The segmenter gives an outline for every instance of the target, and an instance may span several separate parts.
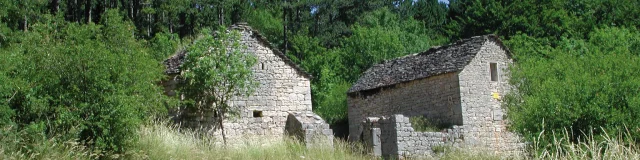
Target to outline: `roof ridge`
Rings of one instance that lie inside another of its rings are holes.
[[[263,36],[256,30],[251,27],[245,23],[242,22],[231,25],[228,30],[234,29],[244,31],[249,31],[250,36],[256,38],[258,42],[264,45],[273,51],[273,54],[283,59],[284,62],[295,70],[304,77],[311,79],[314,77],[311,75],[298,65],[296,64],[289,58],[272,44]],[[178,51],[168,58],[163,62],[167,68],[165,71],[166,74],[175,74],[180,72],[179,66],[182,62],[183,56],[187,54],[185,49],[178,49]]]
[[[307,72],[301,67],[294,62],[287,56],[266,39],[259,31],[254,29],[247,24],[242,22],[240,22],[230,26],[231,29],[240,29],[246,31],[251,31],[250,34],[257,39],[259,43],[261,43],[274,52],[272,53],[276,55],[281,58],[282,58],[285,63],[301,74],[305,77],[311,79],[313,78],[313,76]]]

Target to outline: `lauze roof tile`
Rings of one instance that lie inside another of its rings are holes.
[[[460,40],[454,43],[444,46],[438,47],[434,47],[424,52],[405,56],[390,60],[384,62],[373,66],[363,73],[359,80],[348,90],[348,93],[370,90],[410,81],[429,77],[446,73],[461,71],[476,55],[487,40],[491,39],[495,40],[504,48],[496,35],[485,35],[483,36],[477,36],[466,39]]]

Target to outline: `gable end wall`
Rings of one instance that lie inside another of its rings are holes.
[[[241,33],[241,43],[247,46],[246,53],[254,53],[258,60],[256,64],[253,68],[255,79],[259,84],[252,96],[246,97],[234,97],[230,102],[231,105],[241,108],[239,117],[226,120],[224,124],[226,135],[231,138],[239,138],[243,135],[263,135],[271,137],[279,137],[283,135],[288,113],[288,111],[300,112],[307,111],[312,111],[312,107],[310,85],[310,80],[303,75],[288,64],[280,57],[274,54],[272,50],[257,39],[255,34],[250,30],[239,30]],[[215,121],[213,112],[198,113],[193,113],[186,111],[181,111],[184,113],[178,113],[181,117],[176,119],[184,126],[194,128],[210,128],[215,125]],[[253,117],[253,111],[261,111],[263,117]],[[220,134],[220,130],[211,130],[214,134]],[[176,88],[173,86],[165,86],[165,88]],[[170,82],[166,84],[176,84]]]
[[[505,51],[495,41],[489,40],[484,43],[480,51],[472,61],[458,74],[460,82],[460,90],[461,104],[463,115],[465,143],[469,144],[482,146],[494,149],[499,152],[505,151],[508,152],[517,150],[518,138],[515,134],[508,132],[506,128],[508,124],[505,118],[505,111],[501,107],[500,100],[510,89],[508,82],[508,67],[512,62]],[[491,81],[490,72],[490,63],[497,63],[498,71],[498,82]],[[495,93],[499,98],[494,98]]]

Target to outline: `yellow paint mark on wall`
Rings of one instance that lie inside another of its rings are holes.
[[[492,92],[492,96],[494,99],[498,99],[499,101],[500,97],[500,96],[498,92]]]

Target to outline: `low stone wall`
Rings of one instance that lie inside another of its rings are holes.
[[[333,133],[328,124],[319,116],[311,111],[305,112],[289,112],[286,123],[285,129],[285,133],[290,136],[294,137],[306,144],[307,147],[311,147],[315,145],[325,144],[333,146]]]
[[[428,157],[433,156],[438,148],[433,147],[478,147],[486,149],[505,156],[515,156],[520,155],[524,148],[524,144],[518,139],[513,137],[519,137],[510,132],[503,132],[514,135],[498,136],[489,140],[501,141],[501,144],[509,144],[496,148],[487,148],[483,145],[478,145],[474,138],[470,139],[465,139],[466,135],[475,131],[467,131],[464,126],[453,126],[440,132],[423,132],[415,131],[411,124],[409,117],[399,114],[389,116],[373,117],[367,117],[362,123],[360,140],[368,151],[375,156],[381,156],[387,158],[399,159]]]
[[[370,117],[365,120],[363,126],[362,140],[366,148],[375,156],[382,156],[386,158],[403,159],[410,157],[427,157],[434,154],[434,147],[439,146],[447,146],[458,145],[463,142],[463,129],[459,126],[455,126],[442,132],[419,132],[414,130],[410,123],[409,118],[402,115],[397,114],[387,117]]]
[[[395,123],[395,129],[397,135],[398,151],[397,155],[401,158],[408,157],[422,157],[434,154],[434,147],[438,146],[455,145],[462,142],[462,134],[463,129],[459,126],[455,126],[442,132],[422,132],[414,131],[414,129],[411,125],[409,118],[402,115],[393,115],[388,121],[383,123]],[[384,128],[386,129],[393,130],[394,128]]]
[[[367,117],[373,117],[396,114],[402,114],[408,116],[423,116],[429,118],[430,121],[439,124],[443,124],[462,125],[462,113],[460,105],[460,91],[457,77],[455,73],[447,73],[427,78],[398,84],[393,87],[379,89],[372,93],[351,94],[347,96],[349,123],[350,139],[353,140],[359,139],[358,130],[360,122]]]

